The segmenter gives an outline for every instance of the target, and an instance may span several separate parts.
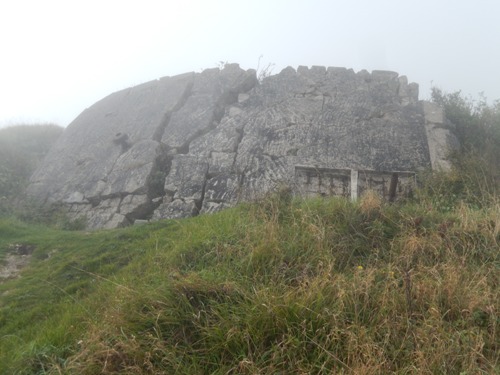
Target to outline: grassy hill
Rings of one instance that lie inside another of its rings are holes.
[[[0,374],[479,374],[500,374],[500,200],[499,196],[500,106],[474,105],[455,94],[447,95],[435,90],[434,99],[446,107],[448,116],[455,121],[462,145],[461,151],[453,155],[454,169],[450,172],[421,175],[421,186],[414,199],[389,205],[370,192],[355,203],[339,198],[302,200],[291,197],[286,188],[261,200],[212,215],[183,220],[170,220],[113,230],[88,232],[61,230],[64,215],[43,225],[18,219],[27,217],[15,211],[0,213]]]
[[[436,373],[463,374],[494,373],[499,370],[500,295],[499,280],[500,203],[478,210],[462,205],[444,214],[429,202],[383,205],[372,195],[355,204],[341,199],[294,201],[283,193],[256,204],[242,206],[214,215],[107,231],[70,232],[29,225],[8,218],[0,221],[0,252],[14,251],[13,244],[26,244],[33,250],[29,266],[22,271],[22,277],[0,283],[0,374],[156,374],[241,373],[290,374],[313,373],[380,374]]]

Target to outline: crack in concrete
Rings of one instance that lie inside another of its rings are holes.
[[[189,154],[190,146],[192,142],[217,128],[228,112],[229,107],[238,102],[238,94],[248,92],[258,84],[257,78],[249,75],[238,84],[224,90],[213,104],[211,116],[205,126],[190,136],[180,147],[175,148],[161,142],[175,113],[183,109],[188,101],[194,94],[194,88],[197,74],[193,73],[186,85],[181,96],[174,106],[165,112],[151,139],[158,143],[153,164],[143,187],[131,193],[120,192],[104,195],[97,194],[86,198],[94,209],[106,200],[119,198],[120,202],[116,209],[116,213],[122,215],[130,224],[139,219],[149,219],[157,208],[162,204],[163,197],[174,198],[165,189],[165,181],[171,171],[173,157],[177,154]],[[125,197],[131,195],[136,196],[147,195],[147,202],[137,201],[137,206],[132,208],[128,213],[123,212],[122,207]],[[205,193],[210,177],[208,172],[210,167],[209,162],[204,177],[201,192],[201,198],[195,201],[196,210],[195,215],[199,214],[202,210],[205,197]],[[234,148],[235,152],[233,167],[236,162],[237,152],[244,135],[244,130],[236,129],[238,134]],[[101,180],[106,181],[114,169],[123,152],[117,158]],[[131,147],[131,142],[127,142],[127,149]],[[122,145],[115,140],[116,147]],[[122,142],[123,135],[117,137]],[[185,197],[179,197],[183,202]]]
[[[161,141],[165,131],[169,124],[172,116],[175,112],[179,111],[186,103],[189,98],[193,92],[194,83],[195,79],[195,75],[193,74],[190,82],[188,82],[182,95],[180,99],[172,109],[167,111],[164,115],[162,120],[160,124],[153,135],[152,140],[156,141],[161,143]]]
[[[194,216],[195,216],[199,215],[202,209],[205,197],[205,193],[207,184],[209,179],[208,180],[208,175],[209,165],[207,165],[207,168],[204,177],[205,177],[203,183],[201,192],[201,196],[199,200],[195,200],[195,202],[196,212]]]
[[[147,202],[139,205],[124,216],[131,223],[137,220],[149,219],[162,202],[154,199],[165,196],[164,184],[166,177],[170,171],[172,160],[172,150],[166,145],[161,142],[162,137],[170,122],[172,115],[183,107],[193,92],[194,80],[195,75],[193,74],[192,78],[187,84],[178,102],[169,110],[165,113],[159,125],[152,136],[152,140],[158,142],[155,158],[151,170],[146,179],[144,189],[147,196]],[[108,197],[120,197],[121,199],[117,212],[120,213],[120,209],[124,198],[130,194],[116,193]],[[133,193],[130,195],[143,195]]]
[[[238,101],[238,94],[247,92],[252,89],[255,85],[251,87],[248,87],[248,82],[246,81],[238,86],[225,90],[214,105],[214,108],[212,112],[212,116],[209,122],[209,125],[195,133],[184,142],[182,146],[178,150],[177,154],[188,154],[190,145],[193,141],[207,134],[216,128],[220,124],[226,113],[227,108]]]
[[[216,103],[215,103],[211,118],[208,125],[191,136],[187,140],[182,146],[177,149],[177,154],[189,154],[190,144],[195,140],[207,134],[218,127],[226,114],[228,107],[238,102],[238,97],[240,93],[246,93],[255,87],[259,82],[253,77],[250,76],[237,86],[227,89],[222,93]],[[210,164],[209,163],[205,174],[200,199],[195,201],[195,205],[197,211],[194,216],[198,215],[201,211],[204,203],[206,187],[210,178],[209,173]],[[236,162],[237,150],[243,138],[244,134],[243,129],[238,130],[237,144],[235,146],[235,156],[233,162],[233,167]],[[165,176],[165,179],[168,175],[168,172]]]

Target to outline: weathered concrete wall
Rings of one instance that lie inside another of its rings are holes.
[[[280,73],[266,78],[259,84],[254,70],[244,71],[234,63],[221,70],[215,69],[164,78],[112,94],[85,110],[67,129],[32,178],[29,193],[41,201],[66,201],[74,217],[87,216],[89,228],[112,227],[131,224],[137,219],[179,218],[222,209],[242,200],[258,198],[282,183],[297,187],[295,167],[299,165],[322,168],[386,171],[414,171],[426,167],[446,168],[446,148],[453,143],[453,133],[444,127],[445,119],[439,115],[439,108],[418,101],[418,86],[390,71],[358,72],[341,68],[311,67],[287,68]]]
[[[295,168],[295,190],[301,197],[330,196],[339,196],[355,200],[362,196],[364,192],[368,190],[376,192],[380,197],[388,201],[394,201],[412,196],[414,190],[416,186],[416,173],[404,171],[381,171],[346,169],[342,169],[297,165]]]
[[[454,132],[455,128],[453,124],[449,123],[446,119],[444,113],[444,109],[432,102],[422,101],[421,104],[425,118],[425,126],[431,161],[432,169],[445,171],[450,169],[451,165],[447,157],[450,150],[458,147],[458,142]]]

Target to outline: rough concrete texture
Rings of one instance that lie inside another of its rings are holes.
[[[443,109],[434,103],[423,101],[421,103],[425,118],[425,126],[431,161],[432,169],[437,170],[448,170],[452,167],[447,157],[450,150],[458,148],[458,142],[454,132],[455,129],[453,125],[446,120]]]
[[[89,228],[113,227],[133,224],[136,220],[186,217],[229,207],[241,200],[255,199],[283,184],[296,188],[295,166],[382,171],[415,171],[426,167],[447,168],[446,151],[455,141],[440,108],[418,101],[418,86],[397,73],[384,71],[358,72],[342,68],[311,67],[287,68],[280,73],[258,82],[255,70],[244,71],[236,64],[228,64],[222,70],[214,69],[156,80],[112,94],[87,109],[73,121],[32,177],[29,193],[41,201],[61,201],[66,203],[74,217],[86,216]]]

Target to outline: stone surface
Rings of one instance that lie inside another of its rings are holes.
[[[147,216],[152,209],[154,204],[148,197],[147,195],[128,195],[122,199],[119,205],[119,213],[127,217],[132,222],[136,220],[135,217],[142,217]]]
[[[147,180],[152,171],[156,157],[157,150],[159,143],[152,140],[141,140],[134,144],[125,152],[117,158],[107,177],[107,183],[103,185],[103,189],[93,191],[94,195],[108,196],[120,194],[145,194],[147,191]]]
[[[421,104],[425,118],[425,126],[432,169],[437,170],[448,170],[451,168],[451,164],[448,159],[448,153],[452,150],[458,148],[458,141],[454,133],[455,127],[446,120],[443,108],[439,107],[437,104],[423,101]]]
[[[348,196],[350,190],[345,181],[348,172],[336,174],[331,170],[396,171],[415,171],[425,168],[450,168],[446,158],[447,150],[455,144],[452,127],[447,122],[440,108],[430,103],[418,102],[418,85],[391,71],[356,72],[350,69],[322,66],[290,68],[257,82],[255,70],[245,71],[235,64],[227,64],[224,68],[163,78],[111,94],[87,109],[73,121],[32,177],[28,193],[42,202],[60,201],[66,203],[73,217],[86,217],[89,229],[129,225],[139,220],[177,218],[218,211],[242,200],[256,199],[279,186],[288,185],[298,194],[332,194]],[[310,176],[318,186],[305,186],[308,167],[323,171],[325,175]],[[387,181],[387,174],[376,172],[370,181]],[[305,166],[305,174],[296,173],[296,166]]]

